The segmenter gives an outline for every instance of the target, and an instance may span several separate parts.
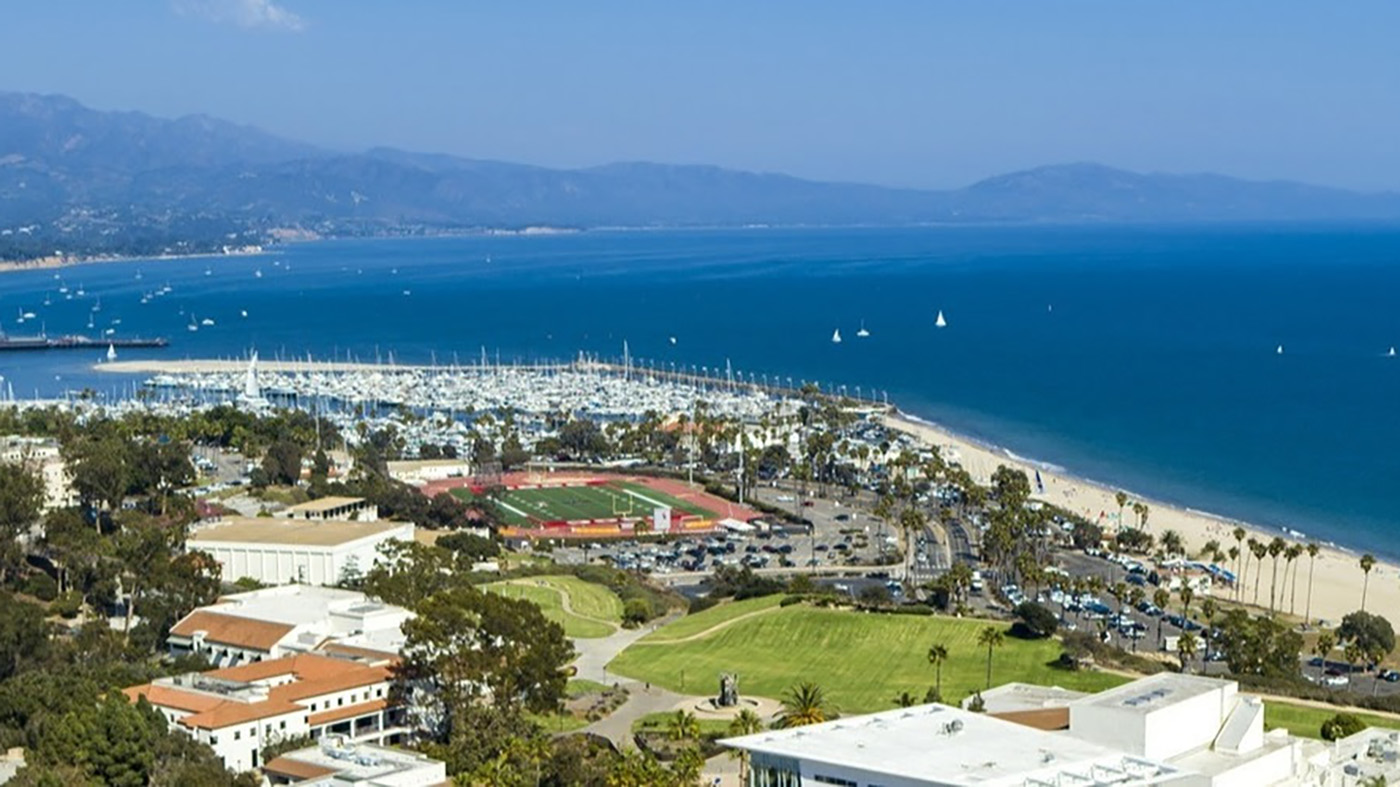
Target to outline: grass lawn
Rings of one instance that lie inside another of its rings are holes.
[[[608,636],[616,630],[609,622],[620,624],[622,607],[620,600],[606,588],[566,576],[546,576],[525,578],[492,583],[482,586],[485,590],[531,601],[541,607],[545,617],[562,625],[567,636],[574,638],[599,638]],[[569,593],[571,606],[578,611],[587,613],[589,618],[564,611],[560,593]]]
[[[566,696],[572,700],[587,694],[601,693],[611,687],[602,683],[586,679],[575,678],[569,680],[566,687]]]
[[[1266,729],[1285,728],[1294,735],[1311,738],[1320,738],[1320,731],[1322,723],[1340,712],[1352,713],[1368,726],[1400,729],[1400,719],[1357,712],[1346,711],[1340,708],[1321,708],[1267,700],[1265,704],[1265,721]]]
[[[807,679],[821,686],[834,709],[845,714],[870,712],[895,707],[894,697],[906,690],[920,698],[935,680],[925,653],[935,641],[948,647],[949,659],[943,666],[943,697],[953,703],[986,685],[986,651],[976,643],[977,633],[990,624],[1006,630],[1007,624],[938,616],[882,615],[795,605],[744,620],[689,642],[665,642],[669,626],[624,650],[608,667],[615,673],[658,684],[679,693],[702,694],[714,691],[721,672],[738,672],[740,693],[779,698],[794,684]],[[1094,692],[1126,682],[1124,677],[1092,671],[1070,672],[1050,666],[1060,653],[1059,643],[1051,640],[1023,641],[1008,637],[993,657],[992,685],[1020,681]],[[735,613],[728,604],[681,620],[699,632]]]
[[[640,483],[627,481],[615,482],[615,486],[631,491],[646,498],[666,505],[678,511],[707,518],[717,517],[716,513],[652,488]],[[649,505],[645,513],[650,514]],[[647,505],[642,500],[638,504]]]
[[[729,620],[757,611],[777,607],[783,598],[783,594],[776,594],[735,602],[725,602],[696,614],[685,616],[658,630],[644,639],[649,642],[667,642],[694,635]]]

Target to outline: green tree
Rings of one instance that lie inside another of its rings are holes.
[[[930,665],[934,667],[936,680],[934,690],[941,699],[942,694],[941,689],[941,675],[942,667],[947,660],[949,655],[947,646],[942,643],[934,643],[929,648],[927,652],[927,658]]]
[[[1361,601],[1361,610],[1364,611],[1366,606],[1366,600],[1369,582],[1369,575],[1376,564],[1376,559],[1372,554],[1367,553],[1360,558],[1359,563],[1364,575],[1362,600]]]
[[[1336,632],[1337,639],[1344,644],[1354,645],[1356,651],[1369,660],[1378,663],[1394,650],[1396,642],[1394,630],[1388,619],[1382,616],[1357,610],[1344,616]]]
[[[272,485],[294,485],[300,480],[302,467],[303,448],[292,440],[283,439],[275,442],[269,447],[263,458],[261,466]]]
[[[1320,547],[1315,543],[1309,543],[1306,548],[1307,553],[1310,559],[1309,573],[1305,615],[1305,623],[1311,624],[1311,600],[1316,557],[1320,551]]]
[[[1004,637],[1003,632],[995,626],[986,626],[978,633],[978,644],[985,647],[987,655],[986,668],[986,687],[990,689],[992,680],[992,661],[993,651],[1004,643]]]
[[[1366,724],[1358,717],[1349,713],[1337,713],[1321,724],[1320,734],[1323,739],[1330,742],[1340,740],[1361,731],[1366,728]]]
[[[821,723],[826,720],[825,698],[822,689],[815,683],[805,681],[797,684],[788,690],[782,700],[782,709],[776,720],[776,727],[789,728]]]
[[[750,709],[744,708],[732,719],[727,729],[728,737],[740,737],[755,734],[762,731],[763,725],[758,715]],[[748,751],[741,749],[731,749],[731,755],[738,758],[740,766],[739,782],[742,786],[748,784],[747,776],[750,758]]]
[[[16,539],[38,518],[44,498],[43,480],[23,463],[0,463],[0,585],[4,585],[8,580],[11,567],[23,561]]]
[[[669,719],[667,725],[667,737],[673,741],[696,741],[700,736],[700,724],[695,715],[682,710],[676,710]]]
[[[1189,632],[1183,632],[1177,640],[1177,650],[1180,662],[1182,672],[1188,672],[1191,659],[1193,659],[1198,651],[1199,643],[1195,635]]]

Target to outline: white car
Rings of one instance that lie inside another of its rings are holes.
[[[1328,686],[1338,687],[1347,685],[1349,682],[1348,676],[1337,674],[1339,675],[1324,675],[1322,678],[1322,683]]]

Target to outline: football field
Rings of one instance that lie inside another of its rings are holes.
[[[611,481],[603,484],[527,487],[506,490],[496,501],[499,510],[508,523],[519,526],[535,526],[547,522],[613,521],[617,520],[650,518],[656,507],[671,508],[677,516],[690,515],[713,517],[714,513],[639,483]],[[453,494],[469,501],[476,497],[469,488],[453,489]]]

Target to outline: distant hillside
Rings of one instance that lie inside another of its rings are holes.
[[[1400,220],[1400,194],[1368,195],[1291,183],[1243,181],[1215,175],[1143,175],[1092,164],[1051,166],[991,178],[956,191],[927,191],[814,181],[701,166],[622,163],[572,171],[378,148],[361,153],[336,153],[202,115],[169,120],[134,112],[99,112],[64,97],[0,92],[0,258],[31,257],[62,250],[72,253],[141,253],[200,250],[261,239],[272,228],[294,228],[328,235],[426,233],[487,227],[560,226],[673,226],[774,224],[1051,223],[1330,220]]]

